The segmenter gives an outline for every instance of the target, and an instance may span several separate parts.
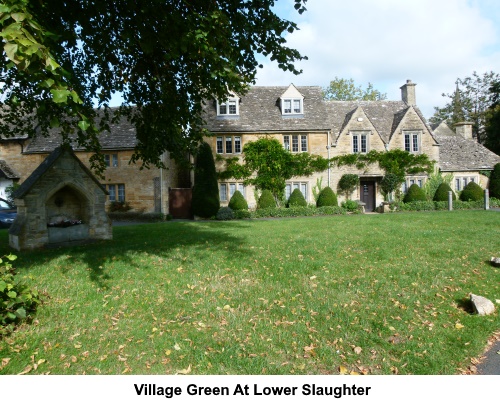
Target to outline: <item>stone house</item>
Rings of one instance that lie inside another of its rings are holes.
[[[253,86],[245,96],[234,95],[225,101],[211,100],[205,105],[205,116],[206,128],[214,135],[206,138],[215,153],[225,157],[241,156],[244,145],[261,137],[271,137],[279,140],[285,148],[294,153],[307,152],[327,158],[352,153],[366,153],[372,150],[385,151],[397,148],[418,154],[425,153],[443,171],[452,170],[459,177],[466,171],[485,188],[485,179],[480,177],[479,170],[491,170],[493,162],[500,161],[500,157],[484,151],[485,147],[456,135],[455,140],[437,136],[427,122],[416,104],[415,84],[408,80],[401,88],[401,101],[323,101],[321,87],[273,86],[265,87]],[[376,165],[362,170],[351,167],[332,168],[309,177],[291,179],[287,184],[285,192],[287,199],[294,188],[299,188],[308,202],[314,203],[313,188],[319,184],[330,187],[336,191],[338,182],[344,173],[353,173],[360,176],[360,184],[357,190],[351,195],[351,199],[363,201],[367,211],[373,211],[384,199],[380,189],[380,182],[384,174]],[[226,205],[236,189],[241,191],[252,208],[256,206],[256,194],[252,187],[244,187],[240,180],[219,182],[221,204]],[[451,155],[455,156],[462,143],[469,145],[467,151],[481,151],[476,154],[478,161],[485,160],[481,165],[473,163],[474,158],[467,164],[467,152],[462,153],[463,164],[450,166],[447,162]],[[427,174],[408,176],[402,190],[415,183],[421,186],[426,182]],[[218,162],[218,171],[223,169],[223,162]],[[340,202],[345,198],[339,194]]]
[[[173,161],[166,152],[163,156],[162,160],[167,169],[154,168],[139,170],[141,162],[129,163],[136,145],[135,127],[124,119],[119,122],[110,125],[110,131],[103,132],[100,137],[102,149],[107,167],[100,181],[108,193],[106,204],[107,208],[114,201],[128,202],[133,210],[141,212],[157,212],[168,213],[169,205],[169,188],[179,186],[179,171]],[[36,137],[32,139],[25,137],[5,137],[0,140],[0,194],[5,192],[5,187],[15,182],[23,183],[28,177],[54,149],[60,145],[62,137],[56,131],[52,131],[48,137]],[[78,147],[73,145],[75,155],[89,168],[91,154]]]

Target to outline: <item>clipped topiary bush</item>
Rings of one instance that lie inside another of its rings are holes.
[[[500,199],[500,163],[497,163],[494,167],[493,171],[491,173],[489,183],[489,196],[495,198]]]
[[[244,197],[240,191],[236,190],[230,200],[228,205],[231,209],[235,211],[242,210],[248,210],[248,205]]]
[[[297,189],[294,189],[288,200],[287,206],[290,207],[307,207],[307,202],[304,197],[300,190],[301,189],[295,188]]]
[[[324,187],[319,194],[316,205],[317,207],[334,206],[338,206],[337,196],[336,195],[333,190],[329,187]]]
[[[355,174],[344,174],[340,179],[338,185],[338,189],[345,194],[346,199],[350,199],[351,194],[355,190],[359,183],[359,176]]]
[[[235,218],[235,217],[234,213],[232,209],[228,207],[223,207],[221,208],[220,208],[216,215],[216,219],[219,220],[231,220]]]
[[[409,188],[407,192],[404,197],[403,202],[406,203],[418,201],[426,201],[427,199],[425,193],[417,184],[412,184]]]
[[[194,185],[192,195],[192,210],[194,215],[204,218],[210,218],[217,214],[220,206],[219,195],[219,191],[217,177],[214,160],[211,148],[205,141],[199,147],[195,164],[194,179]]]
[[[380,186],[382,191],[385,195],[387,200],[388,200],[391,193],[398,189],[402,182],[400,177],[395,174],[391,173],[387,173],[383,178],[380,183]]]
[[[270,190],[263,190],[261,195],[258,201],[258,209],[276,208],[276,202]]]
[[[433,197],[433,201],[448,201],[448,196],[450,190],[452,193],[452,200],[454,201],[456,200],[456,196],[452,189],[451,188],[447,183],[444,182],[439,185]]]
[[[471,182],[467,184],[467,185],[462,191],[460,195],[460,200],[463,201],[482,201],[484,198],[484,192],[482,188],[477,184],[475,182]]]

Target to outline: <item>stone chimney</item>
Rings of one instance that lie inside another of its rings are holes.
[[[410,80],[407,80],[406,84],[400,87],[402,96],[402,101],[403,101],[409,105],[416,105],[415,86],[417,85]]]
[[[455,129],[456,135],[460,136],[466,139],[473,139],[473,134],[472,129],[473,123],[471,122],[459,122],[455,124]]]

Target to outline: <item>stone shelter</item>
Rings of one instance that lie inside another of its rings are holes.
[[[57,147],[21,185],[14,193],[18,214],[9,230],[9,240],[10,246],[17,250],[35,249],[53,244],[70,243],[79,243],[90,240],[101,240],[112,239],[112,233],[111,222],[106,213],[105,206],[107,192],[97,179],[83,163],[79,160],[71,149],[67,147]]]

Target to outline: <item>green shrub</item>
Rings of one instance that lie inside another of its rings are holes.
[[[235,211],[240,210],[248,210],[248,205],[244,197],[241,193],[240,191],[236,190],[230,200],[228,205],[231,209]]]
[[[14,277],[15,273],[11,263],[9,263],[17,258],[15,255],[6,255],[1,258],[3,266],[0,269],[0,336],[12,332],[13,326],[26,318],[36,311],[37,306],[41,302],[37,291],[20,282],[16,282]]]
[[[278,207],[263,209],[258,209],[250,214],[252,218],[282,218],[289,217],[310,216],[331,215],[335,215],[344,214],[347,212],[344,208],[338,207],[320,207],[322,208],[308,207],[297,206],[289,208]]]
[[[112,212],[126,212],[131,210],[131,207],[128,202],[122,201],[112,201],[109,206],[109,211]]]
[[[234,212],[231,208],[227,207],[224,207],[220,208],[216,215],[216,219],[219,220],[231,220],[235,218]]]
[[[359,176],[355,174],[344,174],[340,179],[338,184],[338,188],[341,192],[345,193],[346,199],[349,199],[353,191],[355,190],[359,183]]]
[[[349,212],[353,212],[359,210],[359,204],[355,201],[349,200],[345,200],[347,201],[342,202],[341,206]]]
[[[236,219],[247,219],[251,218],[251,213],[247,210],[237,210],[233,212],[235,220]]]
[[[317,207],[338,206],[337,196],[336,195],[333,190],[329,187],[324,187],[320,192],[317,199],[316,205]]]
[[[304,197],[300,189],[296,188],[297,189],[294,189],[290,196],[288,200],[287,206],[290,207],[307,207],[307,202]]]
[[[400,177],[395,174],[391,173],[387,173],[383,178],[380,183],[380,186],[382,191],[385,195],[385,197],[387,201],[392,192],[398,189],[402,182]]]
[[[219,195],[219,191],[217,177],[214,160],[211,147],[205,141],[199,147],[196,159],[194,174],[194,185],[192,195],[192,210],[194,215],[204,218],[210,218],[217,214],[220,206]]]
[[[470,201],[483,201],[484,199],[484,192],[482,188],[477,184],[474,182],[470,182],[464,188],[460,194],[460,200],[465,202]]]
[[[491,173],[489,183],[489,193],[490,197],[496,198],[500,199],[500,163],[497,163],[494,167],[493,171]]]
[[[260,209],[275,208],[276,206],[276,202],[272,193],[268,190],[263,190],[257,205],[259,210]]]
[[[491,208],[499,208],[500,206],[500,200],[499,198],[491,197],[489,203]]]
[[[454,201],[457,199],[455,194],[451,188],[447,183],[443,182],[438,187],[433,197],[433,201],[448,201],[448,197],[450,190],[452,193],[452,200]]]
[[[412,184],[409,188],[407,192],[404,197],[403,202],[406,203],[417,201],[425,201],[427,200],[426,196],[424,192],[417,184]]]

